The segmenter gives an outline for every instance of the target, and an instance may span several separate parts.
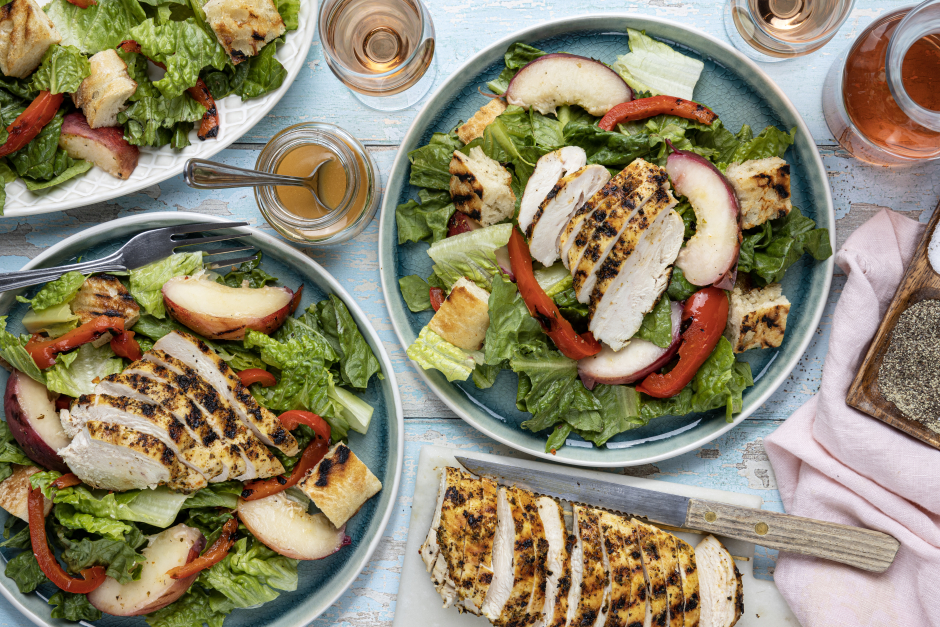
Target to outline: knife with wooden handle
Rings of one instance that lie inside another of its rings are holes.
[[[540,494],[645,518],[666,525],[711,533],[754,543],[769,548],[817,557],[845,564],[871,572],[884,572],[892,563],[900,544],[894,537],[878,531],[675,495],[594,479],[552,473],[457,456],[456,460],[472,473],[489,477],[502,485],[513,485]]]

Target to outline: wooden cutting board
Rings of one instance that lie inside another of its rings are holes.
[[[435,590],[419,553],[431,524],[437,500],[440,469],[445,466],[460,467],[453,456],[460,455],[464,457],[506,463],[508,458],[447,447],[427,445],[421,449],[418,465],[400,587],[397,594],[393,627],[488,627],[489,620],[466,613],[461,614],[454,608],[443,609],[441,599]],[[744,612],[736,627],[799,627],[799,623],[772,581],[753,578],[754,544],[746,542],[718,537],[732,554],[740,558],[735,561],[741,573],[744,590]],[[565,466],[563,470],[574,478],[581,477],[599,478],[617,483],[684,496],[693,496],[744,507],[761,508],[762,500],[758,496],[742,494]],[[511,463],[534,470],[558,471],[559,465],[513,458]],[[695,546],[702,538],[703,534],[679,532],[675,534]]]
[[[890,343],[891,335],[900,315],[911,306],[923,300],[940,299],[940,275],[935,272],[928,259],[928,246],[940,220],[940,205],[938,205],[919,244],[914,256],[902,280],[870,346],[864,361],[849,390],[846,401],[851,406],[889,424],[902,431],[936,448],[940,448],[940,435],[919,422],[904,416],[894,404],[883,397],[878,381],[878,374],[884,357]]]

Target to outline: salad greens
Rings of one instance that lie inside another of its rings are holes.
[[[576,106],[560,106],[552,116],[510,105],[485,128],[482,136],[464,145],[455,132],[433,134],[429,143],[408,153],[411,169],[409,181],[417,190],[416,198],[397,206],[398,245],[430,244],[426,251],[434,263],[430,277],[413,275],[400,278],[399,284],[406,306],[415,313],[431,309],[430,289],[441,288],[445,293],[463,276],[489,292],[489,324],[481,352],[462,350],[425,326],[406,354],[422,368],[440,370],[449,381],[472,381],[480,390],[492,386],[501,370],[512,370],[518,381],[516,405],[532,415],[521,427],[547,435],[546,451],[558,450],[573,434],[600,447],[619,433],[645,425],[654,418],[723,409],[728,420],[743,407],[743,390],[753,384],[749,364],[736,360],[729,340],[722,338],[692,380],[673,398],[653,399],[629,385],[599,385],[588,391],[578,378],[577,363],[560,353],[530,313],[509,275],[508,259],[501,258],[515,223],[502,223],[447,237],[448,223],[456,208],[450,198],[450,162],[455,149],[466,153],[476,146],[510,171],[518,209],[525,187],[539,157],[567,145],[584,149],[588,164],[604,165],[614,175],[639,157],[664,167],[672,144],[675,148],[695,152],[723,170],[731,163],[783,155],[794,142],[796,129],[786,131],[770,125],[755,136],[747,124],[735,133],[716,120],[710,125],[666,114],[620,124],[612,132],[598,128],[598,119]],[[778,280],[806,252],[819,261],[831,255],[829,234],[794,207],[788,216],[744,232],[737,275],[759,287]],[[641,97],[665,93],[689,99],[705,65],[638,31],[630,30],[630,53],[619,56],[613,67]],[[645,317],[636,336],[664,348],[673,342],[671,303],[684,301],[701,288],[690,283],[679,268],[674,268],[666,292]],[[586,330],[589,308],[577,300],[568,270],[559,262],[546,269],[536,264],[535,279],[578,333]],[[502,94],[521,67],[547,53],[528,44],[514,43],[505,51],[503,71],[487,87],[496,94]],[[684,220],[686,241],[696,233],[696,217],[689,202],[681,196],[675,210]]]

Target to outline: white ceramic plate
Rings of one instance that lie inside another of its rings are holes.
[[[217,101],[220,131],[216,138],[202,141],[197,138],[195,129],[190,134],[191,145],[180,151],[174,151],[168,146],[158,149],[145,147],[141,148],[138,166],[128,180],[120,180],[95,167],[82,175],[46,191],[32,194],[19,179],[6,186],[7,197],[3,213],[3,217],[20,217],[76,208],[116,198],[159,183],[180,173],[189,158],[210,158],[237,140],[261,120],[284,96],[296,78],[307,56],[314,34],[315,20],[313,15],[316,5],[315,0],[300,0],[299,28],[286,34],[285,43],[279,46],[275,55],[287,71],[287,75],[281,87],[265,96],[243,102],[238,96],[232,95]]]

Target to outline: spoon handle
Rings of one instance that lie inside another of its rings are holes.
[[[201,159],[189,159],[183,172],[185,182],[192,188],[201,189],[214,189],[279,185],[284,186],[305,186],[305,180],[301,178],[260,172],[256,170],[241,168],[224,164]]]

